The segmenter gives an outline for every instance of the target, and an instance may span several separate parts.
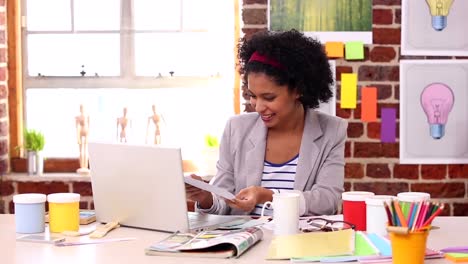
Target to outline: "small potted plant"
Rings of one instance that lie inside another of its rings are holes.
[[[24,148],[27,152],[28,168],[28,174],[32,175],[33,174],[37,174],[39,175],[43,173],[43,158],[41,152],[44,148],[45,143],[45,139],[44,134],[39,131],[32,129],[25,129],[24,134]]]

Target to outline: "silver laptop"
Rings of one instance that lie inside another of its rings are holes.
[[[107,143],[89,142],[89,160],[94,203],[97,221],[105,223],[112,221],[117,221],[124,226],[142,228],[160,231],[173,232],[177,231],[186,232],[197,232],[202,230],[213,229],[225,224],[242,221],[243,217],[239,217],[215,215],[202,215],[192,212],[188,213],[185,192],[184,178],[182,165],[181,148],[165,147],[158,145],[134,145],[119,143]]]

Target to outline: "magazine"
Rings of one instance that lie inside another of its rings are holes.
[[[187,233],[175,233],[163,240],[152,245],[144,250],[146,255],[169,256],[201,257],[214,258],[234,258],[238,257],[262,239],[263,235],[263,231],[257,227],[249,227],[238,230],[215,230],[203,231],[197,234]]]

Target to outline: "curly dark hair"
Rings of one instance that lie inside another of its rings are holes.
[[[243,74],[243,84],[247,87],[247,80],[249,73],[263,73],[271,77],[273,81],[279,85],[287,85],[290,91],[296,90],[301,95],[300,100],[305,108],[318,108],[321,102],[328,102],[333,95],[331,88],[333,82],[333,78],[326,54],[320,42],[293,29],[289,31],[279,32],[264,31],[256,33],[248,40],[244,37],[239,44],[239,51],[240,73]],[[256,61],[248,62],[254,52],[273,59],[279,62],[284,68],[275,67],[271,65]]]

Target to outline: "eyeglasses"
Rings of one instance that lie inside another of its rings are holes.
[[[307,222],[310,226],[311,227],[301,228],[302,233],[303,232],[315,232],[319,231],[328,232],[341,230],[350,229],[355,229],[355,225],[345,221],[334,220],[330,220],[323,218],[312,218],[307,220]]]

